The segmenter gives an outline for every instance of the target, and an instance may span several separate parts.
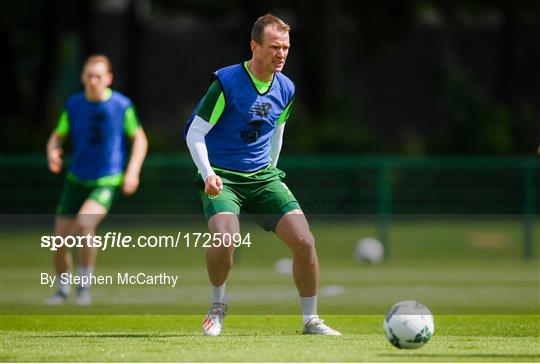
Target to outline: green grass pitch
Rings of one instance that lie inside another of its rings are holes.
[[[178,361],[196,362],[200,361],[291,362],[383,362],[400,361],[457,362],[540,361],[540,350],[538,337],[539,321],[538,316],[436,316],[436,332],[431,341],[422,348],[413,350],[399,350],[390,345],[382,333],[383,316],[327,316],[327,321],[344,332],[342,337],[319,337],[300,335],[299,317],[275,315],[271,316],[243,315],[227,317],[223,336],[215,338],[203,337],[200,331],[202,316],[176,315],[125,316],[121,315],[69,316],[38,315],[34,316],[5,316],[2,320],[2,361],[58,361],[62,362],[133,361],[155,362]]]
[[[372,221],[314,222],[311,226],[316,237],[321,267],[319,311],[328,324],[342,332],[343,337],[318,337],[301,335],[300,306],[291,276],[277,274],[273,266],[276,260],[290,255],[287,249],[272,235],[253,228],[253,246],[240,251],[228,284],[229,310],[222,337],[206,338],[201,333],[202,320],[208,307],[209,292],[203,249],[119,249],[100,252],[96,272],[113,274],[119,271],[158,273],[163,271],[179,275],[179,287],[111,286],[94,287],[94,306],[81,308],[71,304],[60,307],[46,307],[42,302],[52,291],[39,284],[39,272],[52,272],[51,253],[39,247],[39,235],[52,233],[50,226],[21,229],[17,226],[4,229],[1,236],[1,341],[0,360],[14,362],[201,362],[425,362],[540,362],[540,263],[538,259],[522,261],[521,220],[465,219],[394,221],[391,230],[390,260],[376,266],[359,265],[354,258],[354,246],[359,237],[376,235],[376,226]],[[435,335],[428,344],[418,350],[400,350],[391,346],[384,336],[382,327],[384,315],[393,304],[403,299],[416,299],[429,306],[435,317]],[[121,231],[135,235],[172,233],[186,227],[180,222],[173,227],[136,225],[122,226],[103,225],[102,231]],[[192,231],[205,231],[204,226],[192,227]],[[540,252],[540,244],[537,238],[533,249]]]

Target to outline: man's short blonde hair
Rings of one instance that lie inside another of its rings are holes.
[[[85,61],[83,67],[83,71],[87,65],[95,63],[104,63],[107,67],[108,72],[112,74],[112,64],[108,57],[102,54],[95,54],[88,56]]]
[[[291,28],[284,21],[270,13],[267,13],[257,19],[253,26],[251,33],[251,39],[259,44],[263,44],[264,38],[264,31],[267,26],[274,26],[278,31],[285,32],[289,32]]]

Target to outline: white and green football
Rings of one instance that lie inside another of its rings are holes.
[[[398,348],[403,349],[408,349],[419,348],[428,342],[434,334],[434,324],[433,317],[430,311],[426,306],[419,302],[411,300],[397,302],[389,311],[384,321],[384,332],[389,341]]]

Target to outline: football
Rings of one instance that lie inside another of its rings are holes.
[[[275,270],[280,274],[287,275],[292,275],[293,264],[293,260],[289,258],[282,258],[277,261],[276,262],[274,266]]]
[[[357,242],[356,249],[356,259],[363,263],[368,263],[375,264],[379,263],[383,260],[384,256],[384,248],[381,242],[374,238],[370,237],[366,237],[361,239]]]
[[[385,318],[384,323],[384,332],[391,344],[400,349],[408,349],[419,348],[428,342],[434,334],[434,324],[433,317],[430,311],[426,306],[419,302],[411,300],[399,302],[392,306]]]

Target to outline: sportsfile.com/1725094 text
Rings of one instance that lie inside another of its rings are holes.
[[[103,235],[69,235],[65,236],[53,235],[45,235],[41,236],[41,247],[54,251],[62,247],[71,248],[92,247],[104,251],[110,248],[185,248],[235,247],[245,246],[250,247],[252,243],[250,233],[243,234],[237,233],[203,233],[193,232],[183,233],[179,231],[176,235],[141,235],[134,238],[133,236],[119,232],[108,232]]]

